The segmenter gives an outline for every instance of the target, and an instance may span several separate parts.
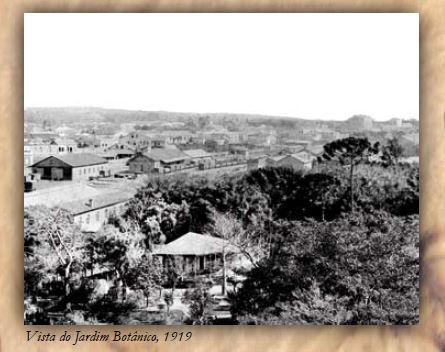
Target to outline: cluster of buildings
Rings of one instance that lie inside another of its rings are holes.
[[[239,130],[228,129],[223,124],[211,126],[199,131],[188,130],[184,123],[169,122],[162,130],[154,125],[144,129],[133,123],[120,124],[116,133],[100,134],[101,128],[82,128],[78,125],[70,127],[63,125],[51,130],[34,126],[25,129],[24,152],[25,205],[43,204],[49,206],[59,206],[69,210],[84,231],[95,231],[112,213],[120,213],[135,192],[135,187],[140,175],[165,175],[179,172],[198,173],[208,169],[226,168],[229,173],[231,166],[245,165],[244,171],[267,167],[289,167],[302,170],[309,170],[323,150],[323,145],[333,140],[364,132],[376,138],[390,138],[397,135],[402,146],[414,155],[418,155],[419,138],[417,129],[410,122],[394,119],[384,122],[377,122],[364,115],[357,115],[345,121],[307,122],[298,127],[289,128],[285,123],[255,123],[239,126]],[[113,130],[103,128],[109,132]]]
[[[299,150],[294,148],[293,152],[287,152],[286,149],[275,155],[266,155],[251,159],[248,160],[248,170],[251,170],[268,167],[288,167],[297,170],[310,170],[316,161],[318,156],[320,156],[323,150],[321,146],[315,146],[311,147],[307,146],[300,146]]]

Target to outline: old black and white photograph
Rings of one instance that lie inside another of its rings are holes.
[[[24,19],[24,324],[50,325],[411,325],[419,323],[419,15],[415,13],[138,13],[26,13]]]

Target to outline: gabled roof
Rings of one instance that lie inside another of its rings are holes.
[[[227,253],[231,253],[238,252],[237,248],[226,241],[220,238],[208,235],[204,235],[192,232],[190,232],[173,241],[152,251],[154,255],[193,255],[198,256],[221,253],[224,251]]]
[[[147,152],[143,154],[135,155],[132,159],[128,160],[130,161],[134,158],[141,156],[141,155],[155,161],[170,162],[180,161],[182,160],[191,159],[188,155],[177,149],[163,148],[156,149],[158,148],[154,149],[153,149],[149,152]]]
[[[70,166],[75,167],[87,166],[107,163],[107,160],[98,156],[94,154],[86,153],[69,153],[71,154],[59,155],[56,156],[52,155],[35,163],[30,167],[38,167],[38,164],[50,158],[54,158],[59,160]]]
[[[311,163],[315,158],[314,156],[313,159],[307,159],[303,157],[298,153],[294,153],[296,154],[290,154],[285,156],[285,158],[293,158],[297,160],[302,163],[306,164],[307,163]]]
[[[59,205],[59,207],[67,210],[74,215],[85,213],[90,211],[107,207],[111,206],[115,204],[122,203],[128,201],[133,198],[133,194],[129,192],[124,192],[120,191],[120,192],[107,193],[94,196],[90,198],[81,198],[83,199],[63,203]],[[92,204],[90,207],[89,202],[92,198]]]
[[[316,156],[320,155],[322,154],[324,150],[323,145],[310,145],[312,146],[308,146],[304,147],[305,150],[311,153]]]
[[[38,190],[24,194],[24,207],[42,204],[49,207],[58,206],[68,200],[75,201],[84,198],[93,198],[100,194],[100,190],[98,189],[83,183],[71,182],[71,183],[45,189]]]
[[[316,159],[316,156],[311,153],[308,151],[302,150],[304,151],[298,151],[300,152],[289,154],[293,157],[301,159],[303,161],[307,161],[305,162],[311,161]]]
[[[268,156],[267,159],[272,160],[276,162],[280,161],[281,160],[287,156],[288,155],[277,155],[275,156]]]
[[[183,152],[190,157],[193,158],[211,157],[213,155],[201,149],[192,149],[190,150],[184,150]]]

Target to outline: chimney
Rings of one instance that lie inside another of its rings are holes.
[[[93,199],[89,199],[87,203],[85,204],[89,207],[92,208],[93,206]]]

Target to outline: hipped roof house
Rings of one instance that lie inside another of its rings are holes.
[[[225,253],[234,253],[238,252],[237,247],[231,244],[227,241],[223,239],[208,235],[204,235],[192,232],[188,232],[188,233],[173,241],[165,245],[158,247],[153,253],[154,255],[175,256],[202,256]]]

